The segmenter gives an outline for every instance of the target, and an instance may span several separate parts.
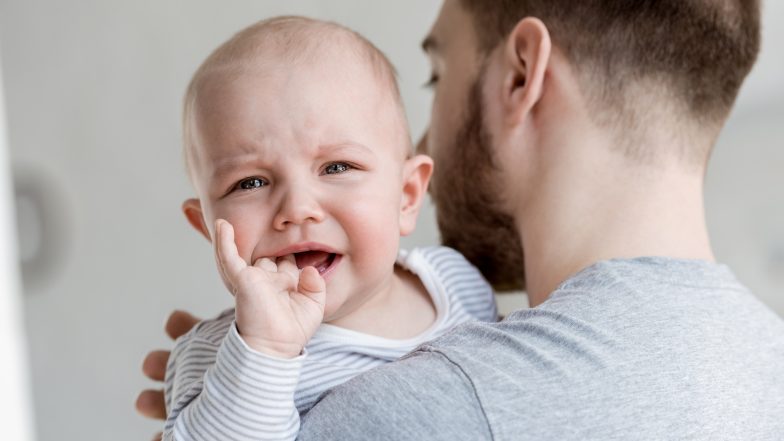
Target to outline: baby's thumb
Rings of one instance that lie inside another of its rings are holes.
[[[320,303],[324,303],[326,287],[325,281],[314,267],[306,267],[301,272],[299,277],[298,290],[299,292],[312,298]]]

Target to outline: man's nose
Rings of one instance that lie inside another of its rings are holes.
[[[273,220],[273,227],[277,230],[282,231],[293,225],[302,225],[309,222],[316,223],[323,222],[325,215],[323,209],[315,197],[306,190],[298,189],[291,189],[285,194],[282,200],[278,211]]]
[[[416,152],[419,154],[428,154],[427,148],[427,144],[428,130],[426,129],[424,133],[421,137],[416,146]]]

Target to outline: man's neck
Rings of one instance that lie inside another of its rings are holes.
[[[697,170],[686,170],[678,165],[662,166],[630,165],[629,160],[616,153],[609,152],[604,157],[592,155],[575,159],[583,164],[565,165],[549,175],[540,192],[517,214],[518,226],[523,241],[529,301],[532,307],[542,303],[558,285],[577,272],[597,262],[608,259],[653,256],[714,260],[708,236],[704,214],[702,174]],[[586,167],[585,161],[593,161],[592,167]]]

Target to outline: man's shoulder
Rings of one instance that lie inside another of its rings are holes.
[[[699,262],[680,263],[658,259],[643,259],[632,262],[609,262],[590,268],[564,283],[549,300],[536,308],[516,311],[499,323],[465,323],[423,348],[441,354],[461,370],[469,380],[494,434],[501,438],[525,431],[531,439],[571,439],[576,434],[593,434],[602,439],[615,430],[640,430],[641,438],[652,439],[687,433],[692,424],[699,424],[714,435],[726,433],[730,439],[738,439],[732,427],[755,425],[764,434],[776,429],[773,414],[784,412],[784,387],[779,373],[784,367],[784,323],[732,277],[726,268]],[[715,409],[716,418],[705,419],[704,408]],[[548,417],[569,414],[568,422]],[[738,401],[748,404],[737,410]]]
[[[424,346],[427,350],[439,352],[468,372],[475,364],[479,375],[496,367],[516,371],[514,378],[538,377],[540,369],[561,368],[565,372],[579,367],[578,373],[607,368],[621,364],[627,366],[646,357],[646,351],[692,360],[699,356],[740,355],[754,349],[784,356],[784,321],[737,281],[727,267],[713,263],[660,258],[642,258],[619,261],[601,262],[582,271],[566,281],[540,306],[513,311],[505,320],[495,323],[464,323]],[[645,368],[650,364],[641,363],[636,367]]]
[[[396,362],[384,365],[367,372],[325,393],[314,408],[304,417],[299,439],[342,439],[346,440],[387,439],[473,440],[490,439],[490,432],[482,409],[467,378],[457,366],[437,352],[420,350]]]

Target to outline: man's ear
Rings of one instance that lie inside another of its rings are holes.
[[[403,173],[403,185],[400,210],[400,234],[404,236],[413,232],[416,226],[417,217],[426,193],[429,181],[433,171],[433,161],[429,156],[423,155],[415,155],[405,161]]]
[[[207,240],[211,242],[210,232],[206,225],[199,199],[191,198],[183,202],[182,206],[182,210],[187,220],[193,228],[204,236]]]
[[[522,122],[540,99],[551,52],[551,43],[549,31],[541,20],[533,17],[527,17],[520,21],[509,35],[505,44],[503,56],[505,61],[506,70],[503,82],[503,103],[509,123],[516,124]]]

